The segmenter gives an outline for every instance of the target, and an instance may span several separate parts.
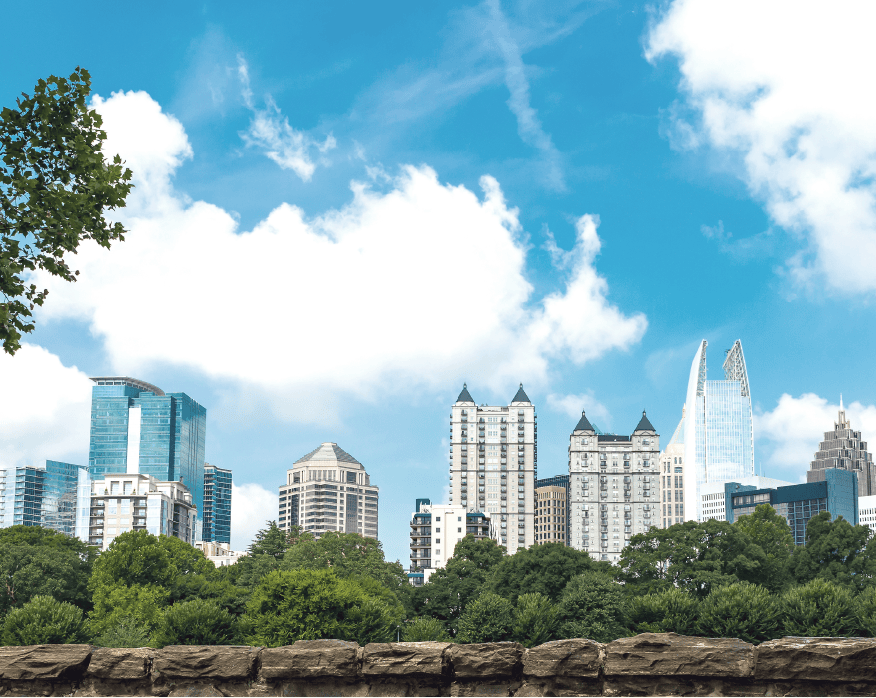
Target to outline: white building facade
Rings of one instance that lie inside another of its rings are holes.
[[[450,440],[450,486],[451,504],[470,512],[487,512],[498,529],[499,542],[511,554],[534,543],[535,482],[537,475],[537,415],[521,384],[509,406],[477,406],[465,385],[451,409]]]
[[[643,411],[642,418],[631,436],[598,434],[583,413],[570,438],[569,455],[571,531],[571,546],[589,553],[594,559],[616,562],[631,536],[661,524],[659,436]]]
[[[684,504],[685,499],[684,478],[684,419],[685,409],[683,408],[682,418],[665,449],[660,456],[660,470],[662,528],[666,528],[674,524],[683,523],[685,519]]]

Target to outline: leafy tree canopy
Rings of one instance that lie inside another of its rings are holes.
[[[301,535],[296,526],[296,534],[295,538],[278,527],[276,521],[266,521],[267,527],[258,531],[253,541],[248,548],[248,552],[251,556],[268,555],[279,561],[283,558],[288,548],[296,541],[302,538],[314,538],[309,532]]]
[[[871,530],[865,525],[854,526],[840,516],[832,522],[830,512],[821,512],[811,518],[807,525],[805,546],[798,546],[790,562],[791,570],[798,584],[805,584],[814,579],[823,579],[858,591],[872,585],[876,579],[876,539],[871,538]]]

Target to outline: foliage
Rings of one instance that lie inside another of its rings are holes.
[[[513,638],[526,647],[533,647],[554,639],[557,626],[557,608],[547,596],[537,593],[520,594],[517,598],[512,631]]]
[[[755,644],[781,636],[778,604],[765,587],[744,582],[714,588],[700,605],[698,627],[700,634],[710,637],[727,637],[738,638]]]
[[[3,623],[2,641],[4,645],[70,644],[83,642],[85,638],[82,610],[69,603],[56,600],[48,596],[35,596],[21,607],[12,609],[6,616]]]
[[[621,585],[604,573],[590,571],[572,578],[564,589],[558,609],[559,638],[587,638],[602,642],[609,642],[627,635],[624,596]]]
[[[94,592],[100,587],[111,587],[121,584],[127,586],[133,585],[171,587],[175,582],[178,572],[169,548],[162,544],[159,538],[145,531],[132,531],[118,535],[96,561],[88,587]]]
[[[853,595],[850,589],[825,579],[817,578],[806,584],[789,589],[781,598],[781,610],[785,633],[794,636],[826,636],[837,637],[854,635],[857,631],[858,623]]]
[[[282,559],[288,549],[292,544],[289,534],[279,528],[276,521],[266,521],[267,528],[261,529],[257,532],[253,541],[248,548],[248,552],[251,556],[264,555],[269,555],[278,561]],[[312,534],[306,534],[312,539]]]
[[[805,546],[797,548],[790,562],[791,570],[798,584],[803,584],[817,578],[832,581],[837,584],[859,591],[876,582],[876,539],[871,538],[872,532],[866,525],[854,526],[840,516],[832,522],[830,512],[821,512],[811,518],[807,525]]]
[[[25,276],[39,269],[68,281],[75,281],[78,272],[70,269],[64,257],[77,251],[81,241],[89,239],[108,249],[115,240],[123,240],[124,229],[120,223],[111,223],[104,218],[105,213],[122,206],[131,188],[131,173],[116,154],[111,163],[104,159],[100,149],[106,137],[100,115],[87,107],[86,100],[90,92],[90,74],[78,66],[68,79],[51,76],[46,80],[40,79],[31,96],[23,93],[17,101],[17,109],[4,108],[0,114],[0,295],[4,300],[0,305],[0,338],[5,352],[13,354],[19,349],[22,334],[33,331],[32,312],[35,305],[42,305],[49,291],[25,283]]]
[[[404,625],[401,635],[402,641],[409,642],[419,642],[430,641],[447,642],[451,640],[446,628],[442,622],[436,618],[426,616],[422,616],[413,619]]]
[[[630,630],[635,633],[654,632],[654,633],[673,632],[682,635],[695,635],[699,605],[698,599],[682,589],[672,588],[655,593],[630,597],[627,603]]]
[[[747,536],[753,544],[760,547],[764,554],[757,572],[758,582],[774,593],[781,592],[791,581],[788,564],[796,546],[786,519],[775,511],[770,504],[758,504],[752,514],[739,517],[734,523],[734,527]]]
[[[513,615],[514,607],[510,601],[492,592],[484,592],[468,605],[460,619],[457,640],[463,643],[500,642],[510,640],[512,633]]]
[[[858,628],[871,637],[876,637],[876,587],[871,586],[866,589],[857,596],[854,602],[855,613],[858,621]]]
[[[169,645],[222,645],[235,644],[237,631],[234,617],[213,600],[194,599],[172,605],[164,611],[154,636],[154,643],[157,648]]]
[[[94,644],[100,647],[117,648],[135,648],[151,646],[151,638],[147,629],[140,625],[133,616],[121,616],[116,618],[115,624],[107,628],[93,640]]]
[[[150,636],[160,622],[162,613],[168,602],[169,592],[163,587],[156,585],[132,585],[117,584],[106,586],[98,586],[93,595],[94,607],[88,618],[88,625],[92,635],[99,636],[111,630],[126,618],[133,618]]]
[[[258,554],[254,555],[250,554],[239,558],[237,562],[229,567],[234,568],[237,585],[245,589],[253,589],[271,572],[279,570],[280,561],[269,554]]]

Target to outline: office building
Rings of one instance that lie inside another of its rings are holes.
[[[410,570],[408,577],[411,584],[417,586],[427,583],[434,570],[443,567],[453,555],[456,546],[465,536],[471,536],[476,540],[491,538],[495,540],[499,537],[498,530],[488,513],[466,511],[462,506],[444,505],[432,505],[429,499],[416,499],[416,509],[411,516]]]
[[[660,456],[660,470],[662,527],[666,528],[672,525],[684,522],[684,422],[685,408],[683,408],[681,420],[666,447]]]
[[[535,481],[537,474],[537,415],[521,384],[509,406],[477,406],[465,385],[451,409],[450,438],[450,486],[451,504],[472,512],[488,512],[499,528],[500,542],[510,554],[534,544]]]
[[[560,476],[536,481],[535,524],[535,544],[552,543],[560,543],[568,546],[568,480],[568,476]],[[558,482],[550,484],[542,484],[546,481],[559,480],[564,477],[565,482]]]
[[[106,474],[102,480],[93,480],[91,487],[89,532],[87,540],[89,544],[105,550],[118,535],[126,532],[144,530],[154,535],[174,536],[192,545],[196,544],[197,514],[191,491],[182,483],[177,481],[160,481],[149,475],[134,473]]]
[[[287,472],[286,483],[279,488],[279,504],[278,525],[282,530],[289,531],[295,526],[319,536],[328,531],[338,531],[358,534],[376,539],[378,535],[378,508],[379,488],[370,484],[370,477],[360,462],[332,442],[325,442],[313,451],[298,459]]]
[[[853,525],[857,525],[859,504],[857,474],[854,470],[827,469],[824,479],[815,482],[765,489],[729,482],[725,486],[725,499],[729,504],[727,511],[727,520],[732,523],[741,516],[753,513],[758,504],[768,503],[787,520],[796,545],[805,545],[807,525],[812,516],[824,511],[830,512],[832,520],[840,516]]]
[[[77,535],[77,500],[80,486],[88,487],[90,480],[86,466],[47,460],[44,466],[22,466],[0,470],[0,528],[16,525],[41,526],[71,536]]]
[[[232,470],[205,463],[204,470],[204,507],[202,515],[203,541],[208,542],[230,544],[231,524]]]
[[[587,552],[595,559],[617,562],[623,549],[633,534],[647,531],[661,522],[659,436],[644,412],[632,435],[597,434],[584,413],[570,436],[569,457],[571,512],[571,546]]]
[[[165,393],[154,385],[127,377],[93,377],[89,462],[89,471],[93,479],[100,479],[109,474],[146,474],[160,481],[179,481],[189,488],[198,512],[204,512],[204,481],[206,409],[184,393]],[[198,529],[196,539],[201,540],[202,532]]]
[[[702,486],[699,493],[701,500],[700,506],[701,516],[700,522],[712,519],[724,521],[728,519],[726,503],[726,483],[720,482],[718,483],[708,483]],[[741,478],[732,484],[743,486],[750,489],[763,490],[791,486],[795,483],[759,476]]]
[[[707,380],[706,353],[708,341],[702,340],[692,363],[685,405],[683,437],[684,441],[684,520],[702,520],[700,489],[704,484],[734,481],[754,475],[752,411],[749,382],[741,343],[738,339],[727,353],[723,366],[725,380]]]
[[[859,524],[868,526],[876,535],[876,495],[869,495],[865,496],[859,496],[858,503],[858,514]]]
[[[846,416],[841,396],[838,417],[833,430],[824,433],[824,440],[821,442],[807,473],[807,482],[815,482],[823,480],[827,471],[837,468],[856,472],[858,477],[859,497],[876,495],[876,467],[860,432],[852,430],[850,423]]]

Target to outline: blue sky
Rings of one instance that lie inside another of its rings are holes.
[[[267,2],[245,12],[232,3],[153,4],[148,9],[93,2],[87,10],[60,3],[6,8],[0,104],[9,105],[41,77],[87,67],[109,136],[107,147],[124,155],[139,185],[120,218],[132,232],[109,254],[85,247],[74,261],[83,274],[75,287],[47,280],[51,293],[27,348],[0,363],[5,398],[0,417],[0,451],[8,465],[54,458],[86,463],[90,374],[127,374],[192,396],[208,409],[207,459],[235,473],[235,544],[241,548],[263,520],[275,517],[275,492],[292,462],[324,441],[335,441],[364,464],[381,490],[381,537],[389,557],[407,562],[407,520],[415,498],[446,496],[448,410],[465,380],[477,402],[506,404],[522,381],[540,416],[539,475],[564,472],[568,437],[582,406],[603,429],[628,434],[644,409],[667,441],[680,418],[690,363],[700,339],[709,339],[710,377],[718,378],[724,350],[742,339],[756,412],[756,461],[767,475],[800,481],[822,431],[830,428],[841,391],[857,429],[876,430],[872,361],[876,240],[873,96],[865,89],[873,59],[864,16],[872,7],[850,3],[826,18],[796,3],[712,2],[491,2],[437,5]],[[39,26],[39,51],[26,28]]]

